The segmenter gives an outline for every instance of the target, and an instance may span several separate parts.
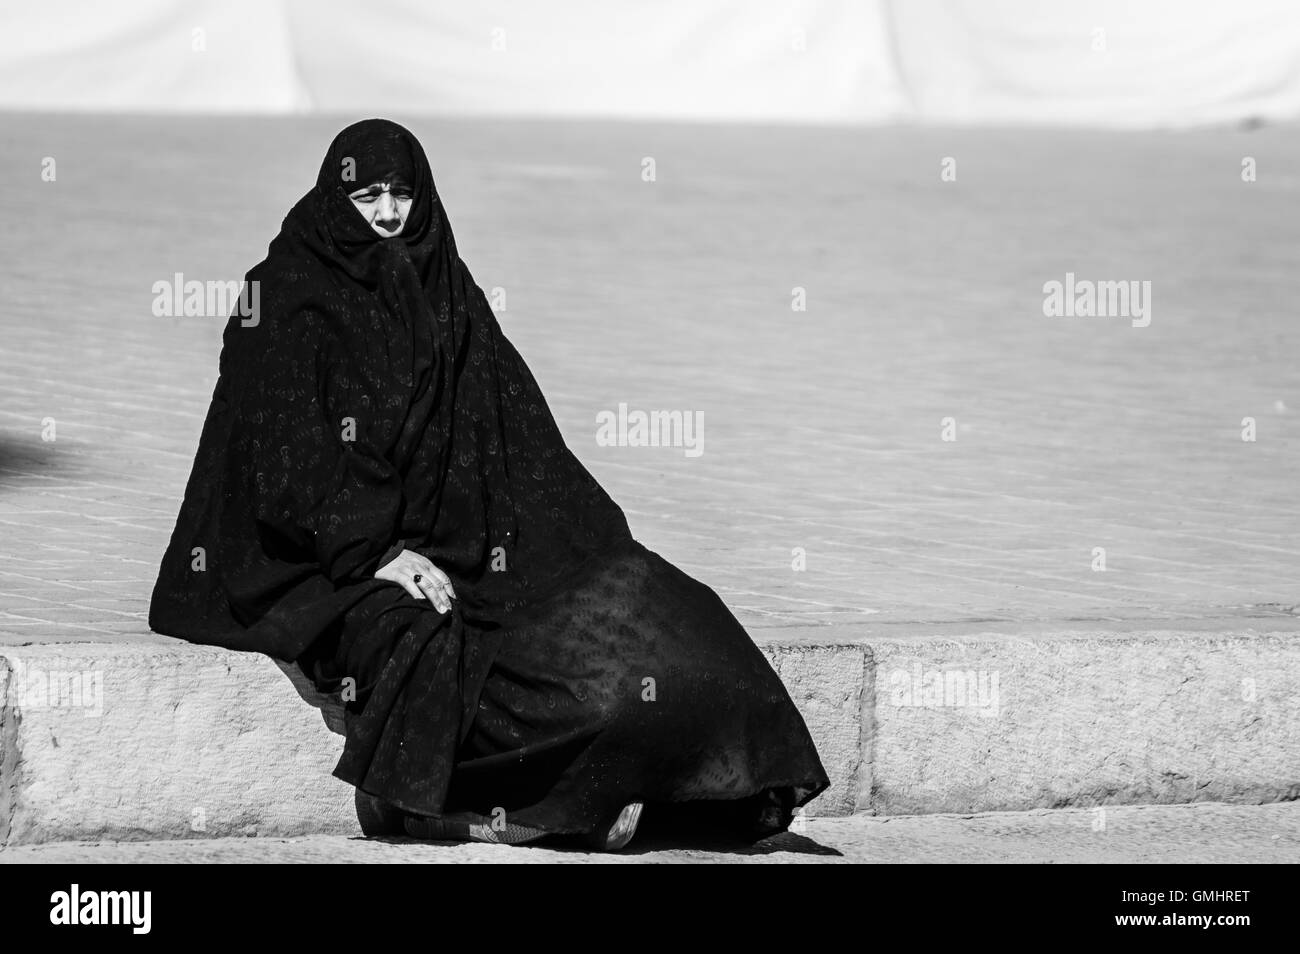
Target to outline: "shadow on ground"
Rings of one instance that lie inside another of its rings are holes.
[[[4,432],[0,437],[0,477],[10,477],[28,474],[75,477],[84,476],[84,468],[77,456],[66,453],[70,443],[47,442]]]
[[[631,845],[616,854],[625,857],[661,855],[666,852],[734,856],[738,860],[749,857],[781,853],[830,857],[843,857],[843,852],[793,832],[785,832],[752,844],[741,843],[719,839],[717,835],[648,831],[638,835]],[[596,853],[573,837],[554,836],[528,844],[515,846],[515,850],[543,850],[566,854],[585,855]],[[479,843],[417,840],[408,837],[378,836],[369,838],[359,837],[350,840],[391,845],[436,845],[444,847],[463,847],[467,852]]]

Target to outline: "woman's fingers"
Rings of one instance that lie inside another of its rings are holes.
[[[450,599],[446,592],[444,585],[437,579],[429,575],[421,574],[421,579],[417,585],[429,599],[436,609],[444,613],[450,610]]]
[[[457,598],[450,579],[446,574],[430,561],[426,558],[422,558],[424,568],[417,571],[426,579],[432,578],[438,582],[442,588],[444,588],[448,596],[453,599]]]
[[[420,585],[415,583],[410,579],[400,579],[393,581],[399,583],[408,593],[416,599],[423,599],[425,595],[421,590]]]
[[[421,579],[418,584],[423,592],[427,594],[430,601],[440,612],[449,612],[451,608],[450,600],[455,597],[449,578],[439,569],[427,560],[422,560],[423,565],[419,573]]]
[[[405,549],[398,557],[377,571],[375,577],[400,584],[414,599],[428,599],[436,609],[445,613],[451,610],[451,601],[457,598],[449,577],[423,555]]]

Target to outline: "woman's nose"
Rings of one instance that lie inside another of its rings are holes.
[[[399,220],[397,205],[391,194],[385,191],[379,197],[377,204],[376,220],[380,222],[395,222]]]

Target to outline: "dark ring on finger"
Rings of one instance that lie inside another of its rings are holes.
[[[421,574],[416,573],[413,578],[413,582],[417,584],[421,582],[423,578]]]

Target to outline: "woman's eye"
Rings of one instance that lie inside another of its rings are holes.
[[[413,196],[411,192],[405,191],[404,190],[392,193],[396,199],[403,200],[410,200]]]
[[[375,201],[376,196],[369,194],[363,194],[365,195],[353,196],[354,201],[357,201],[369,203]]]

